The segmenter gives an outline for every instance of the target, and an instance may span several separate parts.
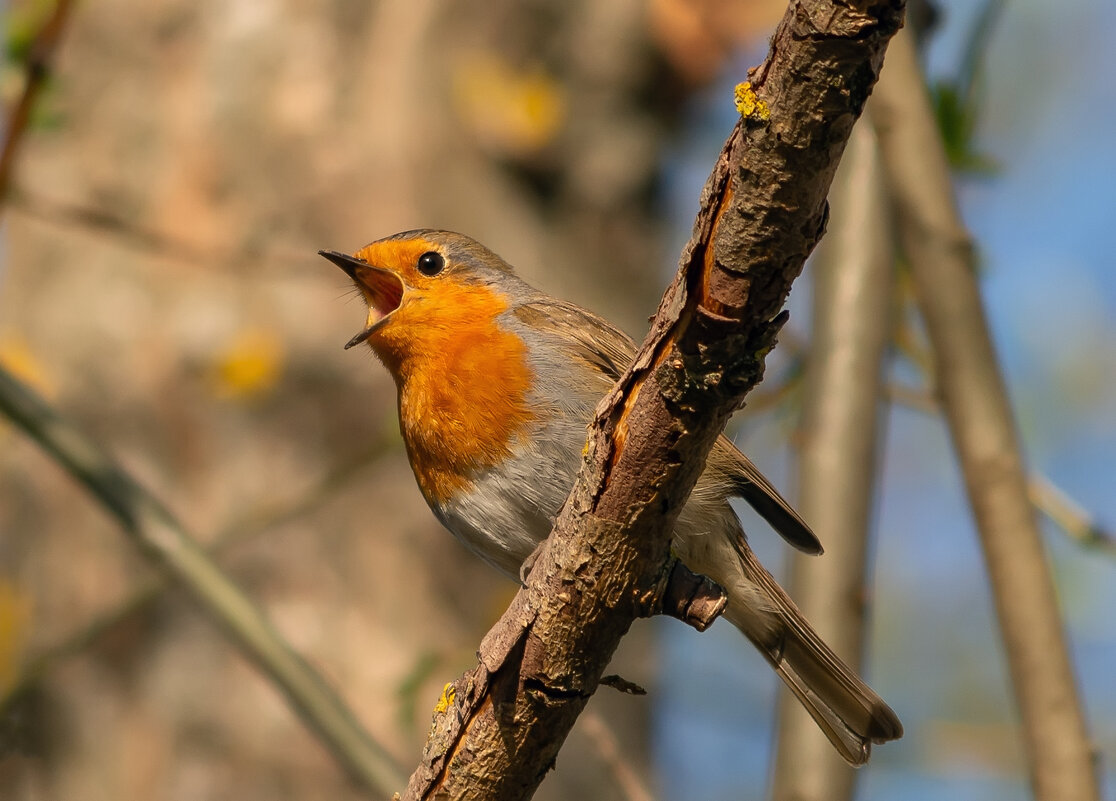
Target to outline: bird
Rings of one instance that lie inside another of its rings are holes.
[[[513,579],[551,530],[556,515],[573,486],[594,408],[635,358],[635,341],[604,319],[579,306],[545,294],[520,278],[508,263],[471,237],[448,231],[418,228],[388,236],[349,254],[325,249],[318,253],[346,272],[369,307],[364,326],[344,347],[367,344],[395,381],[402,439],[420,491],[437,519],[470,550]],[[849,765],[866,764],[872,745],[902,737],[902,726],[894,711],[827,646],[753,552],[729,500],[737,496],[752,506],[793,548],[815,555],[823,550],[811,528],[753,463],[722,434],[674,527],[671,550],[693,572],[707,576],[725,589],[728,599],[724,616],[755,645]]]

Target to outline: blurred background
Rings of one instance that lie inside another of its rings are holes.
[[[349,251],[403,228],[446,227],[476,236],[540,287],[604,313],[639,338],[689,233],[701,185],[735,119],[731,88],[760,60],[785,3],[688,0],[458,3],[244,0],[216,3],[102,1],[74,7],[18,156],[0,239],[0,359],[104,444],[202,540],[296,646],[335,686],[408,772],[416,763],[440,688],[473,664],[475,647],[515,588],[469,555],[435,522],[416,489],[396,430],[394,385],[369,352],[340,348],[363,323],[364,310],[338,270],[314,254],[320,247]],[[0,800],[362,798],[275,692],[181,593],[169,589],[119,613],[153,575],[103,511],[18,431],[0,420],[0,696],[19,691],[0,724]],[[1101,525],[1116,526],[1116,279],[1109,242],[1116,215],[1115,6],[1098,0],[993,4],[950,1],[925,18],[925,60],[957,170],[957,194],[980,251],[987,308],[1031,464]],[[873,627],[866,673],[905,722],[906,738],[878,749],[861,775],[860,798],[1026,799],[1028,778],[979,547],[945,428],[936,416],[897,401],[887,411],[874,544]],[[632,777],[661,799],[764,799],[771,755],[776,677],[727,624],[700,635],[671,620],[640,622],[617,655],[616,671],[650,689],[645,699],[598,692],[537,797],[633,799]],[[1116,788],[1116,555],[1045,527],[1083,698],[1110,797]],[[790,297],[791,322],[761,384],[729,433],[791,497],[803,357],[809,355],[810,268]],[[9,107],[22,88],[27,48],[54,4],[32,0],[9,4],[3,22],[9,48],[0,86]],[[776,536],[746,517],[754,547],[776,575],[786,555]],[[903,386],[924,383],[916,359],[897,353],[890,374]],[[38,680],[24,682],[27,666],[46,654]]]

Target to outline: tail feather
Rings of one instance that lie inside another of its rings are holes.
[[[848,668],[820,638],[787,595],[758,561],[741,537],[737,548],[743,573],[744,597],[729,586],[730,602],[725,616],[755,644],[846,761],[856,767],[868,761],[871,745],[899,738],[903,732],[899,719],[886,703]]]
[[[788,662],[776,663],[772,661],[776,672],[810,715],[844,760],[854,766],[860,766],[868,761],[870,754],[870,740],[859,731],[848,724],[835,709],[819,696],[795,669]]]

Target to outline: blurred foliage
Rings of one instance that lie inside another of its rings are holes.
[[[452,93],[455,106],[462,121],[482,146],[498,155],[522,156],[534,154],[552,142],[566,117],[566,99],[564,90],[559,82],[542,68],[519,69],[496,53],[484,52],[466,57],[454,75]]]
[[[437,652],[430,650],[417,654],[412,669],[403,676],[396,689],[396,695],[398,702],[397,718],[398,724],[404,731],[414,732],[420,696],[427,683],[445,660],[443,656]]]
[[[985,0],[968,35],[956,75],[951,78],[937,80],[930,85],[931,98],[948,159],[955,170],[972,175],[993,175],[1000,169],[995,159],[980,150],[976,142],[976,133],[980,117],[986,104],[981,89],[983,68],[991,37],[1003,6],[1003,0]]]
[[[246,401],[266,395],[274,389],[282,376],[286,359],[285,348],[277,332],[248,326],[236,332],[218,353],[211,370],[211,384],[216,395],[225,399]]]
[[[940,81],[930,87],[931,97],[946,153],[953,168],[960,172],[977,175],[994,175],[1000,167],[995,160],[977,149],[974,136],[980,112],[980,104],[973,99],[973,94],[961,95],[958,83],[951,81]]]
[[[38,39],[55,7],[55,0],[24,0],[9,5],[2,19],[4,35],[4,60],[0,77],[0,94],[7,105],[22,91],[29,72],[33,68],[42,69],[45,65],[32,65],[31,61]],[[30,126],[37,131],[58,131],[65,125],[66,117],[58,103],[57,85],[49,69],[43,76],[43,83],[29,121]]]
[[[26,65],[35,42],[54,5],[53,0],[24,0],[26,1],[9,4],[3,22],[6,35],[5,42],[5,56],[8,61],[20,65]]]

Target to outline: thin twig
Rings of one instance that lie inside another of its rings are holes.
[[[34,106],[48,78],[56,50],[74,5],[73,0],[57,0],[52,12],[35,37],[26,56],[25,80],[22,92],[8,115],[3,143],[0,147],[0,216],[5,208],[4,200],[10,188],[17,150],[28,129]]]
[[[232,641],[273,681],[302,720],[316,733],[355,780],[372,792],[385,796],[405,781],[389,754],[368,735],[351,711],[323,679],[279,635],[256,605],[229,579],[163,505],[81,431],[0,366],[0,410],[56,460],[119,521],[126,535],[147,558],[184,586],[207,613],[226,631]]]
[[[95,616],[67,636],[33,656],[23,667],[19,675],[0,697],[0,718],[62,661],[81,653],[123,622],[147,609],[161,597],[169,587],[169,580],[161,575],[145,580],[121,602]],[[251,540],[264,533],[293,521],[317,509],[337,491],[384,452],[390,438],[382,437],[373,447],[358,457],[333,470],[318,483],[292,502],[273,508],[256,510],[224,529],[206,549],[213,559],[220,559],[236,546]]]
[[[1104,528],[1084,509],[1061,489],[1042,474],[1032,473],[1028,485],[1028,494],[1034,504],[1053,522],[1069,536],[1083,546],[1100,550],[1110,555],[1116,555],[1116,535]]]
[[[52,198],[18,185],[9,195],[7,204],[15,211],[47,224],[67,228],[80,228],[96,234],[111,238],[122,245],[155,257],[173,260],[196,267],[218,270],[235,265],[240,271],[255,264],[265,265],[271,273],[278,267],[304,270],[311,248],[304,251],[285,248],[224,248],[185,240],[141,224],[132,219],[97,206]]]
[[[907,384],[893,381],[886,386],[886,394],[891,402],[922,413],[928,416],[933,416],[937,417],[941,415],[941,405],[940,401],[934,392],[924,387],[911,386]]]
[[[596,756],[607,769],[625,801],[655,801],[655,797],[634,767],[622,754],[614,732],[600,715],[591,709],[583,713],[580,719],[580,728],[583,734],[593,742]]]
[[[899,320],[893,337],[893,344],[897,352],[913,364],[923,376],[931,377],[934,373],[933,353],[921,331],[917,330],[911,320],[903,318]],[[905,315],[911,306],[916,302],[908,285],[909,281],[900,281],[899,293],[900,297],[899,304]]]
[[[1031,470],[1027,479],[1028,496],[1035,507],[1053,522],[1061,531],[1084,547],[1096,549],[1104,553],[1116,555],[1116,535],[1096,520],[1091,514],[1046,476],[1040,472]],[[931,416],[939,417],[942,413],[941,402],[936,394],[929,390],[892,382],[887,387],[887,395],[893,402]]]
[[[972,26],[962,51],[963,55],[957,76],[958,92],[963,108],[974,108],[977,101],[976,91],[981,82],[981,72],[984,60],[989,50],[989,44],[993,33],[1006,5],[1005,0],[985,0],[978,13],[976,23]]]

